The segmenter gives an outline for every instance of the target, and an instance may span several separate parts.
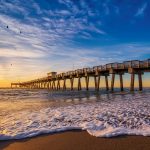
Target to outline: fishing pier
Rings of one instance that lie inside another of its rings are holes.
[[[70,87],[69,85],[70,90],[74,90],[74,79],[77,78],[77,88],[78,90],[82,90],[82,84],[81,79],[84,78],[85,80],[86,90],[89,90],[89,78],[93,76],[94,80],[95,90],[99,91],[100,87],[100,85],[101,77],[104,76],[105,82],[105,86],[107,91],[114,91],[115,75],[119,75],[120,86],[120,90],[123,91],[124,89],[123,79],[123,75],[126,73],[130,74],[130,91],[134,91],[135,74],[136,75],[138,76],[139,90],[141,92],[143,88],[142,77],[145,72],[150,72],[150,59],[146,59],[148,60],[138,61],[140,60],[125,61],[122,63],[111,63],[104,65],[95,66],[91,68],[84,68],[57,74],[57,72],[53,72],[47,73],[47,76],[33,80],[25,82],[13,83],[11,83],[11,88],[15,87],[16,88],[24,88],[39,89],[43,88],[51,90],[64,90],[68,89],[66,82],[66,80],[70,80]],[[108,76],[111,76],[111,85],[109,88],[108,80]],[[61,85],[60,82],[64,82]]]

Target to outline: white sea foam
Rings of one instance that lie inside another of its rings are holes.
[[[139,94],[131,95],[129,94],[123,98],[122,100],[120,96],[117,96],[113,99],[92,103],[87,103],[75,105],[59,107],[54,107],[44,108],[38,111],[22,111],[13,113],[6,116],[0,123],[0,140],[13,139],[18,139],[35,136],[40,134],[47,133],[51,133],[69,130],[76,129],[86,130],[90,134],[97,137],[109,137],[127,134],[128,135],[137,135],[150,136],[150,94]]]

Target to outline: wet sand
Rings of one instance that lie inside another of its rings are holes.
[[[66,132],[59,133],[53,134],[43,135],[31,138],[29,138],[21,140],[1,141],[0,142],[0,150],[149,150],[150,148],[150,137],[136,136],[123,136],[111,138],[97,138],[90,135],[85,131],[68,131]]]

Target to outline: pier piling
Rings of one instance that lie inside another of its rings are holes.
[[[142,91],[143,88],[142,83],[142,73],[140,73],[138,74],[139,86],[139,91]]]
[[[135,75],[134,73],[131,73],[131,80],[130,87],[130,91],[134,91],[134,87]]]
[[[106,90],[107,91],[109,91],[108,78],[107,74],[105,77]]]
[[[120,80],[120,90],[123,91],[123,74],[119,74]]]
[[[111,91],[114,91],[114,84],[115,78],[115,74],[113,72],[111,82]]]
[[[89,90],[89,76],[86,76],[85,79],[86,86],[86,90]]]

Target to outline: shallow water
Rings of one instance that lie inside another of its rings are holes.
[[[0,140],[13,139],[18,139],[27,137],[31,137],[39,134],[46,133],[56,132],[73,129],[78,129],[87,130],[89,134],[98,137],[110,137],[124,134],[133,135],[139,135],[150,136],[150,89],[146,89],[142,92],[138,92],[130,93],[126,90],[125,92],[121,93],[120,92],[110,93],[105,92],[103,89],[99,92],[89,91],[91,92],[81,91],[67,91],[51,92],[47,90],[42,90],[4,89],[0,89]]]

